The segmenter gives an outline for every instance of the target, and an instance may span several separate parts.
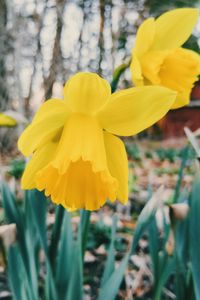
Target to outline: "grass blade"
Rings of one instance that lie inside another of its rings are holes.
[[[106,262],[104,271],[101,282],[101,288],[104,285],[111,275],[113,273],[115,264],[115,245],[114,247],[116,233],[117,225],[117,217],[116,214],[113,218],[113,223],[112,227],[111,240],[110,247],[108,253],[108,257]]]
[[[24,225],[22,220],[22,216],[18,208],[16,203],[15,198],[7,184],[4,181],[1,185],[2,196],[3,202],[3,207],[5,212],[5,216],[8,223],[16,223],[18,229],[23,231]],[[19,233],[20,235],[20,232]]]
[[[100,294],[99,295],[98,300],[112,300],[116,299],[116,296],[123,278],[128,262],[130,254],[130,252],[128,252],[120,264],[120,266],[116,269],[105,283],[100,290]]]
[[[200,193],[200,179],[199,174],[198,174],[193,185],[191,193],[191,199],[190,220],[190,244],[191,264],[195,289],[196,299],[200,299],[200,259],[199,261],[200,248],[200,201],[199,197]]]
[[[71,274],[67,292],[66,300],[73,300],[71,299],[82,300],[83,298],[83,272],[82,253],[81,247],[82,241],[82,239],[79,230],[78,234],[78,238],[76,242],[74,243],[72,260],[73,264],[73,268],[71,268]]]
[[[22,267],[24,266],[20,254],[18,247],[15,245],[16,246],[11,246],[8,251],[8,277],[12,294],[14,300],[30,300],[32,299],[29,288],[25,269]]]
[[[60,239],[61,231],[64,215],[65,209],[60,205],[56,207],[56,213],[55,222],[53,226],[51,238],[51,242],[49,248],[49,257],[50,261],[53,271],[55,270],[55,261],[58,248],[59,241]]]
[[[81,218],[79,226],[81,227],[81,231],[82,247],[82,255],[84,261],[84,256],[87,244],[88,231],[90,222],[91,211],[83,210],[81,212]]]
[[[157,191],[151,198],[147,203],[140,214],[138,219],[136,228],[134,234],[134,236],[131,248],[131,253],[132,255],[135,251],[138,244],[139,240],[150,222],[152,221],[155,215],[155,214],[161,203],[161,196],[163,193],[163,187],[160,187]]]
[[[155,216],[152,220],[152,221],[149,226],[148,234],[149,246],[150,250],[150,254],[152,262],[154,279],[155,284],[158,280],[159,276],[158,272],[159,274],[159,233],[156,221],[156,220]]]
[[[124,273],[126,269],[129,259],[130,255],[134,253],[138,244],[139,240],[144,232],[144,231],[148,225],[152,220],[160,204],[161,200],[161,196],[163,192],[163,188],[161,187],[153,196],[147,203],[143,209],[138,219],[137,225],[134,234],[134,236],[130,251],[128,252],[120,264],[120,266],[116,269],[105,283],[100,290],[100,294],[99,295],[98,300],[114,300],[116,296],[124,276]]]
[[[158,300],[162,299],[161,296],[162,296],[163,288],[167,281],[169,277],[175,270],[175,257],[169,256],[165,253],[163,255],[163,260],[164,260],[162,265],[162,269],[160,273],[160,277],[155,289],[153,298],[154,300]]]
[[[65,299],[68,286],[70,279],[71,273],[73,269],[74,265],[72,262],[73,260],[73,234],[72,230],[70,214],[66,211],[65,211],[63,223],[62,228],[60,244],[58,250],[56,265],[56,279],[57,285],[61,299]]]
[[[29,196],[29,203],[32,209],[33,221],[35,225],[40,242],[45,254],[46,263],[47,275],[46,273],[45,284],[46,282],[45,290],[46,298],[50,300],[55,300],[57,299],[57,295],[55,283],[49,259],[48,249],[47,245],[46,226],[46,214],[47,204],[46,197],[40,192],[36,190],[32,190],[27,192]]]
[[[32,236],[29,235],[26,229],[26,218],[23,214],[19,209],[17,205],[14,197],[9,188],[7,184],[3,183],[2,186],[3,208],[4,207],[6,219],[9,223],[15,223],[17,227],[17,237],[19,244],[21,255],[26,273],[29,286],[29,291],[33,300],[38,298],[37,278],[37,274],[35,271],[34,259],[32,250],[34,248],[30,246],[30,242],[33,241]]]

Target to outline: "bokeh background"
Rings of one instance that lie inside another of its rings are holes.
[[[146,0],[137,1],[119,0],[88,0],[84,1],[54,0],[15,0],[9,1],[1,0],[0,6],[0,111],[14,109],[28,118],[44,99],[48,99],[53,96],[60,96],[63,83],[72,75],[78,71],[87,71],[96,72],[111,81],[113,70],[129,57],[134,44],[135,33],[138,27],[144,19],[150,16],[157,16],[166,11],[177,7],[198,6],[199,0],[172,1]],[[199,52],[200,25],[197,26],[186,46]],[[129,69],[121,78],[121,86],[131,85]]]

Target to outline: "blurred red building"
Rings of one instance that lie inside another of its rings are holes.
[[[191,100],[189,105],[185,107],[178,109],[169,111],[165,118],[164,118],[159,122],[159,126],[161,129],[164,137],[167,138],[169,137],[184,136],[184,127],[188,127],[193,131],[199,128],[200,128],[200,80],[195,86],[191,94]]]

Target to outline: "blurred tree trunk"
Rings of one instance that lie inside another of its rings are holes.
[[[9,100],[7,87],[6,80],[6,70],[5,66],[6,46],[6,39],[7,41],[6,34],[7,13],[7,9],[6,2],[5,0],[1,0],[0,3],[0,111],[2,111],[8,108],[8,98]]]
[[[105,22],[105,0],[100,0],[100,4],[99,2],[100,8],[100,25],[99,40],[98,44],[99,50],[99,68],[98,72],[101,76],[102,71],[102,67],[101,64],[103,60],[104,54],[104,35],[103,37]]]
[[[52,94],[53,85],[56,79],[57,72],[60,65],[60,61],[62,56],[61,50],[60,39],[61,41],[62,23],[62,14],[64,9],[65,1],[66,0],[58,0],[56,1],[57,13],[57,25],[56,36],[54,42],[53,53],[52,62],[50,68],[48,77],[45,77],[44,80],[45,98],[46,100],[50,98],[51,98]]]
[[[80,32],[79,41],[79,56],[77,64],[77,69],[80,71],[82,68],[81,63],[82,57],[81,53],[82,55],[83,43],[83,34],[85,27],[85,22],[87,18],[87,13],[85,5],[85,3],[83,0],[80,4],[80,8],[82,9],[83,15],[83,22],[82,27]]]

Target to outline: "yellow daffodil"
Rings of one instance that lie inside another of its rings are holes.
[[[16,125],[17,124],[16,120],[9,116],[3,113],[0,113],[0,126],[5,126],[12,127]]]
[[[165,13],[155,20],[154,18],[150,18],[143,22],[138,31],[136,37],[135,46],[132,53],[132,61],[130,67],[133,81],[136,86],[147,85],[162,85],[178,92],[177,98],[172,107],[173,109],[189,104],[190,93],[194,83],[200,73],[200,56],[193,51],[181,48],[183,44],[190,36],[198,18],[198,10],[191,8],[183,8],[181,9],[176,9],[169,12]]]
[[[75,210],[81,208],[92,210],[100,208],[107,199],[114,201],[118,198],[124,205],[128,198],[128,163],[124,143],[114,135],[127,136],[137,133],[148,127],[163,117],[172,105],[176,97],[176,93],[166,88],[160,87],[141,87],[124,90],[112,94],[108,82],[93,73],[79,73],[69,79],[64,88],[64,100],[52,99],[45,102],[36,114],[32,122],[25,130],[19,139],[18,147],[25,156],[33,155],[27,166],[22,178],[22,188],[27,189],[37,188],[45,191],[46,196],[51,196],[52,201],[63,206],[69,210]]]

